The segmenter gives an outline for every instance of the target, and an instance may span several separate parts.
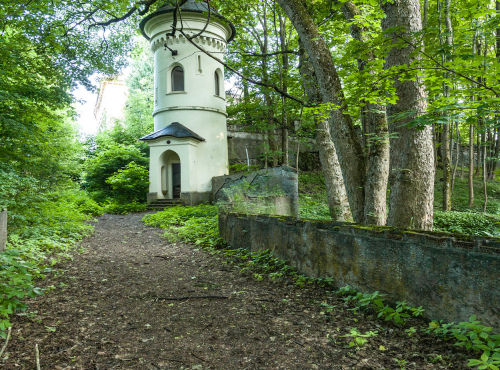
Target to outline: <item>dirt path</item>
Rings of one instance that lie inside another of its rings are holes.
[[[5,369],[35,369],[34,345],[39,344],[41,368],[46,370],[79,369],[312,369],[465,369],[465,357],[452,346],[414,335],[410,337],[401,329],[344,309],[343,302],[327,295],[320,288],[297,288],[292,285],[262,281],[258,282],[193,246],[171,245],[161,235],[161,231],[144,225],[140,220],[144,214],[126,215],[105,215],[99,218],[94,236],[86,238],[79,245],[87,251],[83,253],[74,252],[74,260],[58,265],[65,273],[49,277],[42,282],[43,286],[57,286],[54,291],[29,302],[28,315],[13,317],[13,335],[7,351],[8,359],[2,363]],[[347,346],[348,338],[340,337],[355,327],[361,332],[377,331],[379,335],[368,338],[368,343],[357,351]],[[334,312],[325,312],[320,302],[338,306]]]

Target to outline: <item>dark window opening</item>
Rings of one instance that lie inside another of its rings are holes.
[[[172,91],[184,91],[184,72],[182,68],[183,67],[177,66],[172,71]]]
[[[216,96],[220,96],[220,86],[219,75],[216,71],[214,76],[215,80],[215,94]]]

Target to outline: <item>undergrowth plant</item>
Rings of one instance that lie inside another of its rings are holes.
[[[265,183],[249,183],[245,180],[240,183],[235,184],[227,189],[222,189],[227,200],[224,202],[219,202],[219,206],[225,210],[229,210],[232,212],[248,214],[276,214],[276,206],[274,202],[274,198],[286,195],[284,192],[279,186],[271,187]]]
[[[363,334],[356,329],[358,328],[351,328],[349,334],[341,336],[341,337],[345,337],[352,338],[352,342],[349,342],[349,347],[354,347],[355,345],[356,349],[358,349],[368,342],[367,338],[379,335],[377,331],[368,331]]]
[[[102,214],[102,208],[83,191],[71,188],[64,191],[42,194],[35,198],[27,199],[25,203],[16,198],[16,202],[10,202],[8,211],[9,221],[9,232],[5,252],[0,253],[0,336],[5,338],[7,329],[10,325],[9,317],[14,313],[26,310],[26,306],[22,299],[44,293],[42,289],[36,287],[37,280],[44,277],[44,274],[51,271],[50,265],[67,256],[69,251],[73,248],[76,242],[93,231],[92,226],[85,222],[93,216]]]

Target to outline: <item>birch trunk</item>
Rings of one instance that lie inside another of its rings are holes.
[[[432,230],[433,221],[434,179],[435,178],[432,132],[429,126],[419,129],[412,128],[407,125],[426,111],[427,107],[424,85],[421,78],[417,77],[414,81],[394,81],[395,90],[398,97],[396,104],[386,107],[390,122],[389,131],[397,137],[391,140],[390,203],[388,226]],[[415,32],[421,31],[422,25],[419,0],[395,0],[391,2],[386,2],[382,6],[386,16],[382,22],[383,31],[393,27],[404,27],[403,31],[397,33],[404,38],[412,39]],[[418,56],[410,55],[415,51],[413,47],[409,46],[396,47],[401,44],[400,40],[393,32],[390,36],[395,47],[389,51],[386,61],[385,68],[401,65],[410,65]],[[393,118],[403,113],[413,112],[417,112],[406,118]]]

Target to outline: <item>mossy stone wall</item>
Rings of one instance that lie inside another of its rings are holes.
[[[406,301],[413,306],[424,306],[427,318],[454,322],[467,321],[470,315],[474,314],[485,324],[500,328],[500,245],[497,240],[462,240],[438,234],[422,234],[395,230],[388,228],[374,228],[331,222],[296,221],[290,218],[261,216],[241,216],[233,214],[220,214],[219,219],[220,236],[232,247],[249,249],[253,251],[269,249],[279,258],[286,260],[303,274],[313,277],[332,277],[338,287],[349,285],[364,292],[378,291],[387,294],[390,301]]]

